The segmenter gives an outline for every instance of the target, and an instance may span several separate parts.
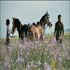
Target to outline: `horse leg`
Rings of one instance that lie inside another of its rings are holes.
[[[22,40],[24,40],[24,32],[22,30],[19,34],[19,38]]]
[[[21,34],[19,32],[19,40],[21,38]]]
[[[25,37],[27,37],[27,31],[25,31],[24,34]]]
[[[40,35],[41,34],[37,33],[37,41],[41,40],[40,39]]]
[[[35,32],[33,32],[33,42],[35,39]]]
[[[41,32],[40,38],[43,42],[43,34]]]

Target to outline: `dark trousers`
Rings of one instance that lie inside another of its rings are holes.
[[[56,35],[56,41],[60,41],[58,42],[62,43],[62,39],[60,39],[58,38],[62,35]]]

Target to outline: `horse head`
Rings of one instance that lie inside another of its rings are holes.
[[[47,23],[47,26],[51,27],[52,26],[51,22],[50,18],[51,20],[49,13],[48,14],[48,10],[42,18],[41,17],[40,23],[42,26],[43,24],[44,28]]]
[[[49,16],[48,10],[45,15],[45,19],[47,26],[52,27],[50,15]]]
[[[19,28],[21,21],[20,23],[19,19],[14,17],[13,20],[12,24],[13,24],[12,28],[12,32],[10,33],[14,34],[16,28]]]

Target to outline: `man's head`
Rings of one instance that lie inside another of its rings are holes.
[[[61,21],[61,15],[59,13],[58,17],[58,21]]]

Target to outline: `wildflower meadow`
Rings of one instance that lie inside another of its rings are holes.
[[[70,70],[70,34],[66,34],[64,37],[63,43],[62,44],[58,44],[56,41],[54,36],[46,36],[43,41],[34,41],[34,42],[30,40],[29,41],[26,37],[24,40],[24,42],[20,40],[17,38],[10,38],[10,42],[9,45],[6,45],[5,43],[5,39],[0,39],[0,70]]]

